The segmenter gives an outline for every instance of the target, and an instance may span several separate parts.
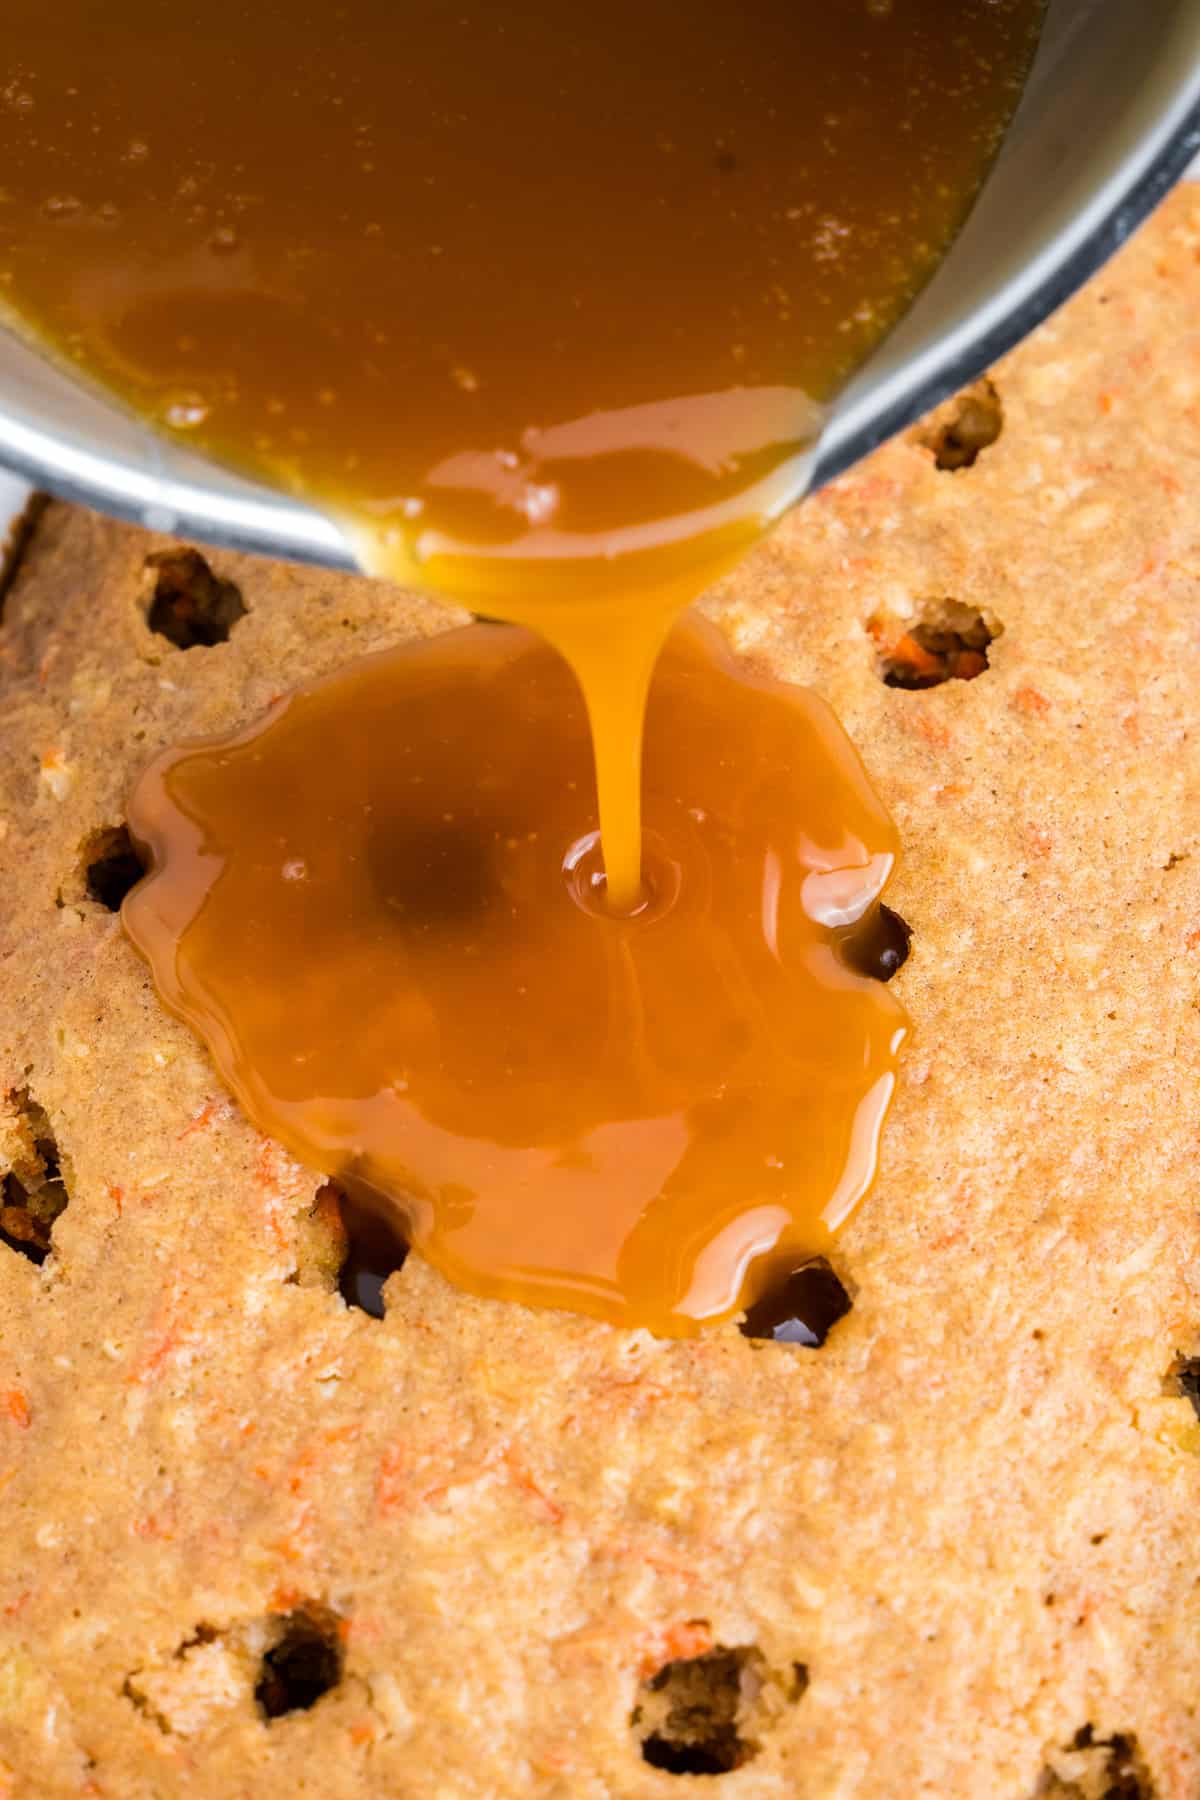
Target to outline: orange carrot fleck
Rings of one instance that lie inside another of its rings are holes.
[[[1040,691],[1030,685],[1023,685],[1013,694],[1013,703],[1029,717],[1044,717],[1051,712],[1051,703]]]
[[[287,1214],[289,1205],[298,1202],[303,1188],[303,1178],[299,1167],[274,1140],[262,1139],[255,1176],[263,1191],[267,1225],[278,1249],[285,1249],[288,1243]]]
[[[294,1494],[300,1493],[316,1470],[331,1460],[331,1454],[335,1449],[351,1442],[359,1435],[360,1426],[353,1422],[341,1426],[329,1428],[319,1433],[298,1452],[291,1465],[287,1478],[287,1488]]]
[[[133,1518],[130,1527],[134,1535],[142,1539],[172,1541],[175,1535],[169,1523],[161,1515],[150,1514]]]
[[[306,1503],[299,1508],[293,1528],[271,1546],[282,1559],[293,1563],[305,1561],[313,1551],[309,1533],[311,1522],[311,1507]]]
[[[177,1141],[181,1142],[196,1132],[206,1129],[213,1121],[221,1105],[220,1101],[215,1097],[207,1101],[192,1117],[189,1123],[177,1136]]]
[[[409,1495],[408,1483],[406,1478],[407,1460],[402,1449],[396,1446],[385,1450],[381,1459],[376,1488],[376,1505],[380,1513],[386,1516],[402,1511],[407,1503]]]
[[[915,716],[915,728],[922,737],[935,748],[944,749],[949,748],[951,741],[951,735],[945,724],[922,711]]]
[[[929,651],[910,633],[903,633],[885,653],[891,662],[902,665],[919,675],[939,676],[943,671],[943,660]]]
[[[375,1727],[370,1720],[362,1720],[350,1727],[349,1736],[352,1743],[357,1747],[373,1741],[376,1735]]]
[[[714,1641],[708,1620],[696,1619],[679,1623],[650,1633],[643,1644],[639,1667],[643,1679],[651,1676],[669,1662],[694,1660],[706,1654],[712,1649]]]
[[[161,1373],[166,1362],[179,1347],[181,1341],[175,1326],[175,1308],[168,1302],[161,1307],[145,1348],[130,1375],[131,1380],[141,1385],[147,1385],[156,1380]]]
[[[31,1422],[31,1413],[27,1398],[20,1389],[14,1388],[6,1392],[3,1397],[5,1409],[13,1422],[23,1429],[28,1428]]]
[[[690,1582],[696,1579],[696,1571],[679,1560],[650,1549],[642,1549],[638,1554],[640,1560],[658,1573],[668,1575],[676,1579]]]
[[[521,1491],[532,1500],[549,1523],[560,1524],[565,1516],[562,1506],[542,1489],[521,1462],[511,1446],[504,1452],[503,1460],[512,1480]]]

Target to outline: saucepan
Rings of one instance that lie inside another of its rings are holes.
[[[1200,0],[1049,0],[1039,49],[1019,110],[974,209],[944,263],[900,325],[865,364],[832,411],[807,486],[824,483],[984,369],[1067,298],[1131,232],[1200,149]],[[47,491],[150,526],[213,544],[347,568],[356,566],[350,545],[335,522],[161,438],[97,392],[75,382],[18,338],[0,330],[0,465]]]

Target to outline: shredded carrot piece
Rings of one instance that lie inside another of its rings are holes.
[[[643,1644],[639,1665],[640,1674],[646,1679],[670,1662],[694,1660],[706,1654],[713,1648],[714,1640],[709,1622],[700,1618],[679,1623],[650,1633]]]
[[[182,1339],[180,1328],[180,1291],[176,1282],[162,1299],[149,1332],[145,1346],[130,1375],[130,1380],[146,1386],[158,1378],[168,1360],[180,1346]]]
[[[150,1514],[134,1518],[131,1522],[131,1529],[134,1535],[142,1539],[172,1541],[175,1535],[169,1524],[159,1514]]]
[[[945,749],[949,747],[951,742],[951,735],[945,724],[926,713],[922,712],[915,716],[915,729],[926,741],[936,748]]]
[[[619,1561],[634,1561],[639,1562],[659,1573],[687,1583],[697,1580],[695,1569],[681,1560],[647,1544],[625,1541],[618,1541],[597,1545],[597,1552]]]
[[[937,675],[943,672],[943,659],[924,648],[912,634],[906,633],[895,641],[890,650],[886,653],[891,661],[904,665],[920,675]]]
[[[1013,697],[1014,704],[1030,717],[1045,717],[1051,710],[1051,703],[1042,693],[1032,686],[1024,685],[1016,690]]]
[[[300,1450],[292,1463],[287,1479],[288,1490],[294,1494],[299,1493],[316,1470],[330,1461],[335,1450],[353,1441],[360,1433],[360,1427],[356,1422],[323,1430]]]
[[[215,1097],[207,1101],[192,1118],[188,1125],[177,1135],[177,1141],[181,1142],[196,1132],[206,1129],[216,1116],[222,1103]]]
[[[304,1562],[312,1553],[313,1547],[310,1532],[312,1523],[311,1506],[305,1502],[299,1509],[292,1529],[269,1546],[284,1560],[294,1563]]]
[[[286,1249],[288,1242],[287,1217],[289,1206],[294,1207],[303,1192],[303,1176],[300,1168],[274,1140],[262,1139],[255,1178],[263,1189],[267,1224],[278,1249]]]
[[[22,1429],[28,1428],[31,1422],[31,1413],[27,1398],[20,1389],[14,1388],[6,1392],[3,1397],[3,1404],[10,1418]]]
[[[553,1524],[560,1524],[565,1516],[562,1506],[542,1489],[521,1462],[517,1454],[510,1445],[504,1452],[502,1460],[516,1486],[536,1504],[548,1521]]]
[[[381,1459],[376,1488],[376,1504],[379,1512],[386,1516],[403,1510],[408,1501],[409,1493],[407,1478],[408,1461],[404,1452],[399,1446],[386,1449]]]
[[[562,1746],[552,1746],[541,1750],[533,1760],[536,1767],[553,1774],[561,1774],[572,1766],[572,1757],[569,1749]]]

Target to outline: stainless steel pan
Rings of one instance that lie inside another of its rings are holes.
[[[846,390],[827,428],[812,478],[813,486],[829,479],[985,367],[1061,303],[1127,236],[1200,149],[1200,0],[1051,0],[1039,52],[1018,114],[976,207],[940,270],[908,315]],[[146,524],[204,541],[337,566],[355,566],[347,541],[332,521],[164,440],[96,393],[77,385],[18,339],[0,330],[0,465],[46,490]]]

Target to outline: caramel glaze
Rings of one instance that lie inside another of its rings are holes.
[[[166,754],[140,782],[129,819],[154,871],[125,903],[125,921],[167,1001],[199,1031],[249,1116],[342,1185],[399,1200],[414,1244],[453,1280],[482,1293],[560,1305],[674,1334],[730,1313],[776,1258],[819,1249],[869,1186],[906,1015],[888,989],[859,969],[879,926],[879,894],[896,857],[896,836],[836,718],[814,694],[746,673],[711,626],[690,619],[671,636],[652,685],[646,721],[645,899],[631,917],[605,906],[585,709],[565,663],[526,631],[477,625],[372,658],[297,693],[241,736]]]
[[[674,639],[650,701],[645,821],[641,814],[642,717],[654,662],[676,619],[800,491],[825,407],[930,274],[968,207],[1015,103],[1040,22],[1041,0],[720,0],[693,17],[668,0],[449,6],[426,0],[119,0],[98,28],[90,0],[9,0],[0,106],[0,295],[12,320],[169,435],[320,504],[343,521],[367,567],[536,629],[576,673],[522,635],[466,633],[349,671],[234,743],[182,754],[145,778],[130,817],[155,854],[156,874],[125,911],[166,999],[194,1023],[253,1118],[338,1178],[398,1197],[426,1254],[467,1285],[676,1332],[729,1311],[769,1254],[818,1249],[869,1182],[902,1019],[896,1003],[846,960],[851,915],[867,930],[895,844],[849,747],[817,701],[752,682],[692,629]]]
[[[928,276],[969,205],[1019,94],[1043,0],[713,0],[694,18],[670,0],[448,6],[429,0],[119,0],[98,29],[90,0],[8,0],[0,107],[0,298],[51,346],[169,433],[337,512],[372,570],[434,588],[547,635],[576,667],[592,711],[610,894],[627,907],[639,893],[638,747],[646,681],[671,621],[799,493],[822,409]]]

